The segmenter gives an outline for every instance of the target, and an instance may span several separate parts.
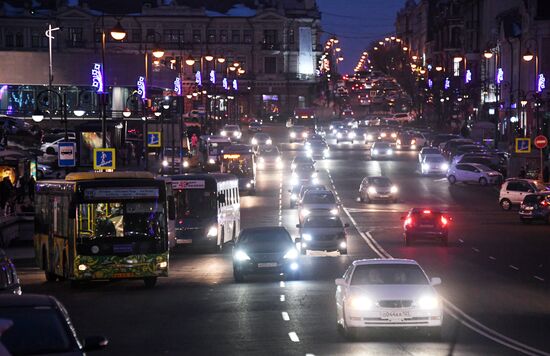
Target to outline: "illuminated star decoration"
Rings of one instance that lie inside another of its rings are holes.
[[[103,74],[102,65],[99,63],[94,63],[91,73],[92,77],[92,86],[96,88],[96,92],[99,93],[103,93]]]
[[[497,84],[501,84],[501,83],[504,79],[504,73],[502,68],[498,68],[497,72],[497,76],[496,80]]]
[[[215,70],[211,70],[210,73],[210,82],[213,84],[217,83],[216,82],[216,74]]]
[[[471,70],[468,69],[466,72],[465,77],[465,82],[466,84],[471,82],[472,78],[472,75]]]
[[[545,78],[543,74],[539,74],[537,84],[537,92],[540,93],[545,89]]]
[[[145,79],[143,76],[139,76],[138,78],[137,85],[137,92],[143,100],[144,99],[146,98],[146,86]]]
[[[197,86],[202,86],[202,82],[201,73],[200,71],[197,71],[195,75],[195,82],[199,85]]]
[[[446,90],[450,88],[450,81],[448,77],[446,79],[445,77],[444,89]]]

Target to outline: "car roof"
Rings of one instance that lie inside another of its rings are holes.
[[[512,178],[508,178],[504,181],[506,182],[513,181],[521,181],[531,183],[536,183],[537,181],[538,180],[523,178],[514,177]]]
[[[355,266],[362,265],[393,265],[397,264],[408,265],[419,265],[416,261],[409,259],[395,259],[391,258],[393,259],[366,259],[356,260],[351,263]]]
[[[22,307],[27,306],[31,307],[38,306],[49,306],[54,307],[58,305],[58,301],[55,297],[47,295],[31,294],[25,294],[21,295],[0,295],[0,307]]]

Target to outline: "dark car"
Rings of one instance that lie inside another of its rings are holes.
[[[302,142],[303,142],[307,139],[310,134],[310,129],[304,126],[300,126],[296,125],[289,129],[289,143]]]
[[[10,294],[21,295],[21,288],[19,279],[17,275],[15,266],[9,258],[5,255],[4,251],[0,249],[0,294]]]
[[[465,145],[461,145],[457,146],[449,151],[449,158],[451,161],[454,157],[465,154],[469,154],[473,153],[480,154],[486,154],[488,153],[486,147],[474,144],[463,144]]]
[[[83,355],[87,352],[101,349],[108,344],[108,340],[104,337],[99,336],[86,338],[82,343],[78,340],[75,330],[63,305],[55,297],[43,295],[0,296],[0,318],[12,321],[13,325],[1,335],[2,343],[12,355],[35,355],[39,354],[58,355]]]
[[[257,155],[257,167],[261,170],[271,168],[282,169],[284,165],[281,154],[279,150],[276,146],[268,145],[270,146],[260,146]]]
[[[283,227],[259,227],[257,228],[250,228],[242,230],[237,239],[233,251],[233,266],[234,278],[236,282],[242,282],[247,275],[254,274],[277,274],[284,273],[286,278],[291,279],[298,279],[300,266],[298,261],[299,253],[288,231]]]
[[[547,223],[548,225],[550,222],[550,192],[540,192],[542,193],[530,194],[526,195],[524,199],[520,206],[519,214],[520,220],[523,223],[528,224],[535,220],[539,220]]]
[[[305,143],[306,155],[311,157],[314,158],[319,158],[324,159],[328,157],[330,152],[329,146],[328,145],[324,140],[320,139],[315,139],[317,140],[309,140]]]
[[[442,211],[425,208],[412,208],[405,217],[401,217],[404,222],[404,238],[406,246],[410,246],[414,240],[425,239],[432,239],[439,240],[443,246],[448,246],[448,229],[451,218],[446,215]]]
[[[300,198],[300,194],[301,186],[299,185],[295,185],[288,191],[290,194],[290,202],[289,204],[290,208],[295,208]]]
[[[442,154],[447,158],[450,159],[453,151],[459,146],[475,144],[472,140],[468,139],[453,139],[446,142],[442,150]]]
[[[398,134],[398,136],[396,140],[396,149],[401,150],[416,150],[418,148],[415,136],[411,134],[406,132],[403,132]]]
[[[306,155],[298,155],[292,160],[291,165],[291,169],[292,171],[296,169],[298,166],[303,165],[313,165],[315,164],[315,160],[314,160],[310,157]]]
[[[298,185],[307,183],[318,184],[318,180],[317,173],[314,166],[310,164],[302,164],[297,166],[294,170],[291,175],[291,185]]]
[[[300,229],[300,238],[295,241],[301,243],[301,253],[305,255],[307,250],[338,251],[342,254],[347,254],[347,239],[346,228],[350,225],[342,223],[341,219],[337,216],[317,215],[306,217],[302,224],[297,224],[296,227]]]
[[[439,145],[443,143],[454,139],[458,139],[463,138],[459,135],[453,134],[437,134],[430,140],[429,145],[433,147],[439,147]]]

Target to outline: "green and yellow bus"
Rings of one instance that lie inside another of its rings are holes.
[[[34,245],[37,264],[44,270],[47,281],[70,280],[72,285],[81,281],[119,279],[142,279],[147,287],[154,287],[158,277],[168,277],[169,253],[168,228],[167,222],[169,218],[173,219],[173,206],[167,202],[166,183],[147,172],[83,172],[68,174],[64,180],[37,181],[35,198],[35,224]]]

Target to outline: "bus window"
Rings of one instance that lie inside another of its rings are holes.
[[[212,192],[199,189],[186,189],[184,190],[178,190],[174,192],[176,204],[176,216],[179,218],[198,218],[211,217],[216,215],[216,202],[217,200]]]

